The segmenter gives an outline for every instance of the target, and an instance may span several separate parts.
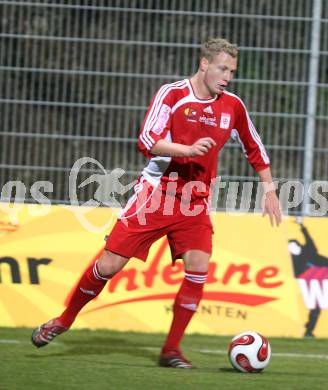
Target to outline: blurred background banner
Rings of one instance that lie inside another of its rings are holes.
[[[240,214],[214,213],[212,218],[215,231],[214,240],[214,249],[203,299],[197,314],[187,331],[208,334],[233,334],[246,329],[255,329],[267,335],[302,337],[312,309],[321,308],[312,330],[316,336],[328,337],[328,317],[327,313],[328,291],[323,272],[328,270],[328,247],[324,233],[328,228],[326,219],[306,218],[300,226],[293,217],[286,218],[280,228],[272,228],[267,220],[257,214]],[[105,230],[91,233],[84,228],[76,216],[76,208],[57,206],[52,206],[47,215],[36,216],[38,205],[23,205],[19,212],[17,224],[10,223],[5,213],[1,213],[0,302],[0,326],[33,326],[61,313],[74,287],[86,267],[99,256],[104,245]],[[103,328],[152,332],[165,331],[171,321],[173,299],[183,278],[183,268],[181,260],[172,268],[169,246],[165,238],[153,245],[146,263],[133,258],[125,268],[110,281],[100,296],[86,306],[75,323],[74,327]],[[302,232],[306,228],[317,250],[303,265],[303,272],[295,274],[302,262],[302,256],[291,257],[288,248],[288,240],[298,240],[306,255],[306,239]],[[85,210],[90,224],[100,223],[110,220],[115,223],[116,211],[107,208]],[[317,255],[326,262],[319,267],[315,265]],[[300,280],[309,284],[305,290]],[[304,299],[311,303],[312,307],[307,307]]]

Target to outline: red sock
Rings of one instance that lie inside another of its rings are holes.
[[[58,318],[62,325],[66,327],[70,327],[71,326],[80,310],[91,300],[95,298],[103,289],[106,283],[109,278],[104,277],[100,275],[97,265],[97,261],[91,264],[86,270],[82,276],[76,287],[64,312]]]
[[[162,349],[162,354],[172,350],[178,350],[180,342],[184,334],[186,328],[195,312],[197,311],[197,308],[202,296],[204,284],[206,280],[207,272],[202,272],[186,271],[185,276],[175,300],[173,308],[173,320],[164,346]]]

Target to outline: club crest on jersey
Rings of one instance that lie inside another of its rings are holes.
[[[187,121],[191,121],[194,122],[198,121],[196,119],[197,111],[195,109],[188,107],[189,108],[185,108],[183,112],[185,113],[183,114],[187,117]]]
[[[228,129],[230,125],[230,123],[231,115],[228,113],[222,113],[221,115],[220,124],[220,128],[224,129]]]

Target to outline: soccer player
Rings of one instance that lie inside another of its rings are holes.
[[[274,189],[267,153],[241,99],[226,90],[237,68],[238,47],[222,38],[209,39],[202,45],[198,70],[191,78],[164,85],[157,92],[147,112],[138,141],[139,148],[149,159],[148,165],[144,168],[135,187],[135,191],[110,234],[103,253],[98,260],[87,269],[81,278],[66,309],[60,316],[49,321],[32,332],[32,343],[39,348],[46,345],[56,336],[69,329],[82,307],[101,292],[107,281],[123,268],[133,256],[146,262],[150,245],[161,237],[166,236],[169,242],[173,261],[180,259],[184,261],[185,276],[174,302],[173,311],[173,320],[159,359],[160,366],[193,369],[193,364],[183,356],[179,346],[186,328],[194,314],[201,299],[212,249],[212,226],[209,215],[208,203],[211,181],[216,178],[218,153],[231,136],[239,140],[249,162],[258,174],[264,187],[263,215],[268,214],[272,225],[281,223],[279,202]]]

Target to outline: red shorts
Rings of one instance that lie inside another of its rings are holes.
[[[146,261],[149,250],[152,244],[163,236],[167,236],[171,251],[173,261],[179,258],[186,252],[193,249],[201,250],[209,254],[212,254],[212,240],[213,228],[210,220],[208,206],[207,202],[205,198],[198,198],[189,202],[184,202],[176,196],[165,194],[160,190],[153,187],[143,179],[135,186],[135,193],[129,200],[119,219],[113,228],[107,240],[105,249],[128,258],[134,257]]]

